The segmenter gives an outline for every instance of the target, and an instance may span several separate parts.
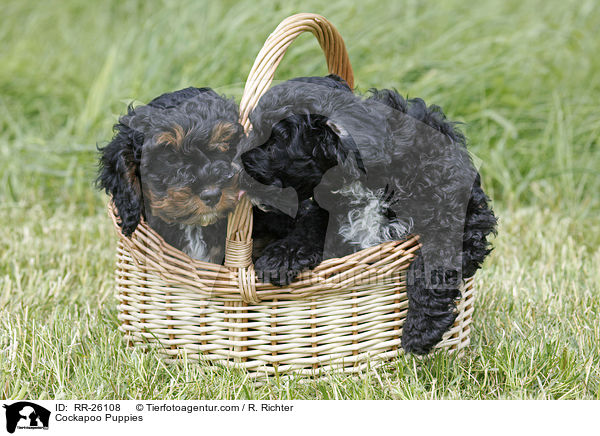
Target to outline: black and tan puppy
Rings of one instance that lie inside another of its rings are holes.
[[[244,129],[238,122],[238,110],[234,101],[225,99],[209,88],[187,88],[175,92],[163,94],[144,106],[131,107],[114,127],[115,135],[109,144],[100,149],[100,167],[97,185],[111,195],[119,216],[122,232],[126,237],[132,234],[142,218],[170,244],[196,259],[216,263],[223,261],[227,213],[236,206],[240,193],[237,182],[239,169],[232,161]]]

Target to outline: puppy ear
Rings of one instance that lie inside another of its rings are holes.
[[[342,124],[331,119],[327,119],[326,124],[328,127],[338,139],[339,147],[336,148],[335,155],[339,165],[343,166],[348,172],[359,178],[361,174],[366,174],[365,166],[356,143],[348,131]]]
[[[121,221],[119,224],[125,236],[130,236],[136,228],[143,213],[143,197],[140,176],[140,166],[142,147],[145,138],[142,133],[131,128],[123,122],[123,118],[114,126],[115,136],[107,146],[98,149],[100,154],[99,163],[99,175],[96,181],[97,188],[104,189],[106,193],[111,195]],[[133,115],[133,111],[130,107],[128,116]]]

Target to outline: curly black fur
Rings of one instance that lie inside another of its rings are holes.
[[[97,187],[104,189],[106,193],[112,195],[113,201],[121,219],[119,224],[125,236],[130,236],[138,225],[144,213],[143,202],[143,194],[141,189],[139,168],[141,159],[144,136],[141,132],[136,131],[119,121],[114,127],[115,135],[112,141],[105,148],[97,147],[100,154],[100,172],[96,182]],[[133,106],[129,106],[127,116],[134,116]]]
[[[321,218],[314,221],[323,222],[329,214],[326,246],[318,245],[317,240],[323,231],[307,233],[304,238],[290,241],[285,250],[287,257],[279,249],[267,250],[257,262],[257,269],[266,275],[268,271],[285,270],[284,276],[273,283],[286,284],[303,268],[312,268],[325,257],[338,257],[376,243],[399,238],[409,233],[420,234],[423,246],[409,270],[409,313],[403,329],[403,348],[409,352],[425,353],[435,345],[454,320],[459,281],[472,275],[489,252],[488,235],[494,231],[496,221],[466,150],[464,137],[436,106],[427,107],[421,99],[406,100],[393,90],[373,91],[368,99],[358,98],[337,76],[322,78],[299,78],[271,88],[250,116],[254,129],[242,145],[238,156],[250,178],[245,181],[256,195],[255,202],[277,206],[268,187],[294,188],[300,203],[313,196],[321,207],[310,210]],[[318,251],[295,250],[294,244],[308,245]],[[450,235],[464,235],[455,242]],[[315,219],[303,215],[302,220]]]
[[[254,129],[250,135],[252,139],[242,142],[237,159],[243,163],[242,187],[249,192],[258,210],[263,209],[259,225],[271,222],[267,232],[255,227],[254,238],[260,239],[273,232],[283,235],[283,239],[268,244],[255,261],[255,270],[261,279],[279,286],[287,285],[302,271],[313,268],[323,260],[323,247],[329,214],[312,199],[314,187],[320,183],[324,172],[346,158],[352,150],[342,147],[329,147],[331,143],[338,140],[338,136],[328,123],[328,118],[318,114],[293,114],[272,125],[268,138],[260,147],[254,147],[257,135],[265,137],[265,131],[256,132],[266,125],[257,118],[262,114],[256,111],[251,114]],[[328,87],[350,93],[348,85],[339,77],[331,75],[327,77],[301,77],[289,81]],[[281,210],[295,209],[294,205],[285,204],[280,191],[273,191],[273,186],[279,189],[294,188],[299,208],[296,218],[281,224],[282,217],[286,216]]]
[[[425,354],[440,341],[443,333],[451,327],[456,318],[455,301],[460,295],[457,287],[428,287],[428,278],[437,277],[440,283],[450,283],[458,277],[450,271],[431,270],[428,277],[420,252],[409,267],[408,276],[407,292],[409,299],[409,309],[403,329],[402,343],[404,350],[417,354]],[[473,276],[491,250],[487,237],[496,231],[497,220],[489,205],[489,199],[481,187],[480,174],[477,173],[471,191],[465,215],[462,250],[462,278],[465,279]],[[372,90],[371,98],[383,103],[420,121],[466,147],[466,141],[464,135],[456,129],[456,123],[448,121],[440,108],[434,105],[427,107],[423,99],[413,99],[407,102],[394,90]]]
[[[313,268],[322,261],[323,245],[327,228],[328,213],[317,205],[311,198],[300,203],[298,212],[295,218],[289,221],[287,216],[278,212],[270,212],[258,219],[259,227],[254,229],[253,238],[260,238],[267,235],[272,236],[276,234],[277,238],[262,249],[259,256],[255,261],[255,269],[259,280],[281,286],[287,285],[302,271]],[[264,230],[260,229],[268,222],[268,227]]]
[[[471,192],[467,209],[463,239],[463,254],[462,252],[463,277],[466,278],[472,277],[481,266],[485,258],[492,250],[491,245],[487,238],[491,233],[496,234],[497,219],[489,205],[490,200],[481,187],[480,175],[478,173]]]

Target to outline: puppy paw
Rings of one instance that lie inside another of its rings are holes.
[[[442,274],[440,269],[435,269],[426,277],[423,257],[419,252],[409,267],[407,278],[408,313],[402,329],[402,347],[406,352],[423,355],[428,353],[435,345],[441,341],[443,335],[453,324],[457,316],[455,303],[460,294],[458,288],[445,286],[450,285],[457,285],[458,275],[452,271]],[[427,285],[436,285],[432,288]]]
[[[266,247],[262,254],[255,262],[255,269],[258,279],[263,282],[267,282],[277,286],[285,286],[292,282],[302,271],[313,268],[319,264],[322,259],[322,253],[314,251],[304,246],[292,244],[285,241],[278,241]]]
[[[456,317],[456,313],[452,312],[440,313],[435,316],[423,313],[412,313],[409,311],[402,330],[401,345],[406,352],[421,355],[429,353],[434,346],[441,341],[443,335],[452,325]]]

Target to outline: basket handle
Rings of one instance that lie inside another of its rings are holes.
[[[290,44],[301,34],[308,31],[316,37],[326,58],[329,73],[338,75],[346,81],[350,87],[354,88],[354,80],[353,71],[343,39],[334,25],[321,15],[309,13],[301,13],[289,17],[282,21],[268,38],[257,56],[246,82],[240,105],[240,121],[247,132],[250,127],[249,114],[271,84],[277,67],[283,58]]]
[[[343,39],[333,24],[319,14],[301,13],[289,17],[282,21],[268,38],[257,56],[246,82],[240,105],[240,121],[247,133],[250,128],[249,114],[272,83],[275,71],[291,43],[303,32],[311,32],[317,39],[325,55],[329,73],[336,74],[345,80],[352,89],[354,85],[353,71]],[[239,289],[243,300],[248,303],[258,303],[260,299],[256,292],[256,278],[252,263],[252,205],[245,195],[237,206],[234,212],[230,214],[228,222],[225,258],[225,266],[238,272]]]

